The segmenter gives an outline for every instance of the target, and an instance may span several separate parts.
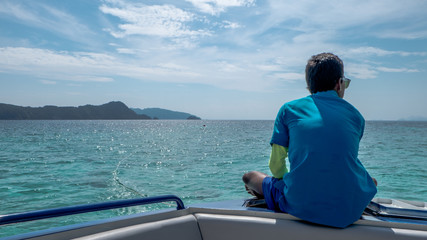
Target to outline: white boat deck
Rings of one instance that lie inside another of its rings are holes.
[[[203,207],[192,206],[183,210],[175,210],[129,216],[110,220],[100,223],[82,225],[66,228],[43,231],[35,234],[16,236],[9,239],[43,239],[47,240],[54,239],[128,239],[156,239],[197,240],[230,239],[261,240],[265,238],[274,239],[326,239],[330,240],[339,239],[357,240],[383,239],[387,240],[396,239],[427,239],[427,225],[419,224],[388,222],[383,221],[362,219],[345,229],[341,229],[322,226],[305,222],[288,214],[271,212],[267,210],[260,210],[254,211],[238,205],[242,201],[230,201],[221,203],[203,204]]]
[[[308,223],[288,214],[271,212],[265,209],[242,207],[243,200],[228,201],[193,205],[182,210],[165,210],[139,214],[58,228],[9,237],[4,239],[41,239],[45,240],[62,239],[79,239],[83,240],[94,239],[127,239],[131,240],[142,239],[207,240],[228,239],[261,240],[266,238],[271,239],[288,239],[292,240],[321,239],[333,240],[338,239],[359,240],[382,239],[386,240],[399,239],[427,239],[427,223],[416,223],[396,221],[384,221],[372,216],[366,216],[345,229],[334,228]],[[403,205],[400,201],[376,200],[379,204],[382,201],[392,209],[406,209],[410,206]],[[422,204],[403,201],[403,203],[413,206],[413,211],[425,208]],[[381,203],[381,207],[386,206]]]

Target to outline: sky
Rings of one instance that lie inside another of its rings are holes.
[[[309,95],[306,86],[304,71],[308,58],[322,52],[335,52],[344,62],[345,75],[352,80],[344,98],[357,108],[367,120],[427,119],[427,1],[423,0],[347,0],[297,0],[264,0],[95,0],[0,0],[0,103],[37,107],[48,105],[64,106],[99,105],[112,101],[121,101],[132,108],[148,108],[155,107],[190,113],[205,119],[236,119],[273,120],[279,108],[286,102]]]

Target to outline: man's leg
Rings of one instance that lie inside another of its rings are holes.
[[[373,181],[376,187],[378,184],[376,179],[372,177],[372,178]]]
[[[263,192],[262,185],[264,178],[269,176],[261,172],[255,171],[250,171],[252,172],[245,173],[242,178],[243,182],[245,183],[245,187],[248,192],[249,193],[259,198],[264,198],[264,196]]]

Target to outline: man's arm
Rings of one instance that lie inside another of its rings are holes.
[[[272,150],[269,162],[269,167],[273,177],[278,178],[283,178],[283,177],[288,171],[285,160],[287,156],[288,148],[276,144],[272,144]]]

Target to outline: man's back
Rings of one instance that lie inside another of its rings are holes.
[[[285,104],[280,113],[283,125],[287,127],[289,152],[290,172],[284,176],[285,185],[284,189],[285,201],[281,206],[283,210],[308,221],[340,227],[344,227],[353,222],[360,216],[365,207],[376,193],[376,188],[366,170],[357,158],[359,142],[363,134],[364,124],[364,119],[354,107],[339,97],[335,91],[319,92],[308,97]],[[275,137],[279,139],[285,136],[277,136],[273,135],[272,142],[280,145],[281,141],[275,142]]]
[[[302,219],[312,222],[337,227],[346,227],[358,219],[367,205],[376,193],[376,180],[370,177],[358,158],[359,143],[364,131],[364,120],[360,113],[350,104],[343,99],[351,80],[344,76],[344,64],[339,57],[331,53],[321,53],[311,57],[307,63],[305,71],[307,88],[312,95],[307,97],[286,103],[279,111],[275,121],[273,135],[270,142],[272,149],[269,162],[269,167],[273,177],[257,171],[252,171],[244,174],[242,179],[248,192],[256,196],[263,196],[270,210],[287,212]],[[290,163],[290,172],[286,167],[286,156]]]

